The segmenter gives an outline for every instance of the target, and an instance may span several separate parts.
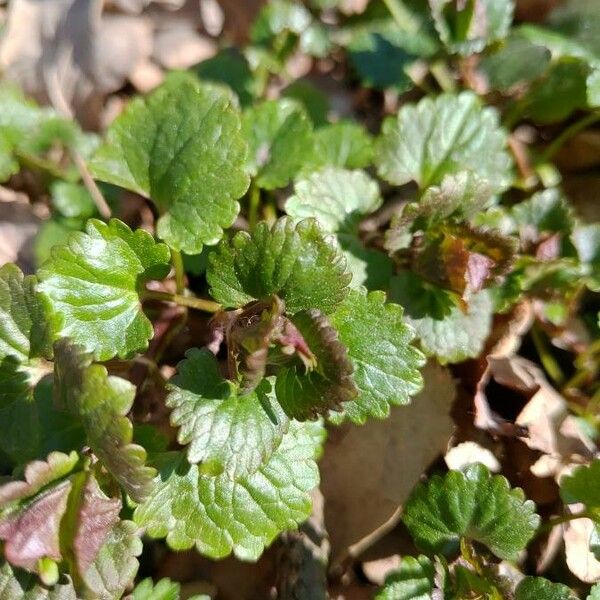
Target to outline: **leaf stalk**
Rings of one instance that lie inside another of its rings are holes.
[[[156,300],[167,302],[171,302],[186,307],[206,312],[213,313],[219,312],[223,309],[222,305],[216,302],[195,297],[180,295],[182,294],[174,294],[167,292],[151,290],[145,290],[143,293],[143,299]]]

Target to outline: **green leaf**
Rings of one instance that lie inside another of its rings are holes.
[[[54,247],[51,258],[39,269],[39,289],[49,302],[59,322],[59,336],[69,338],[93,352],[97,360],[107,360],[115,356],[123,358],[145,349],[153,333],[151,322],[142,312],[138,294],[145,281],[165,278],[169,271],[170,253],[166,245],[155,242],[149,234],[141,229],[133,232],[123,222],[113,219],[107,224],[93,219],[88,222],[85,233],[77,232],[70,236],[68,245]]]
[[[511,489],[507,480],[501,476],[492,476],[484,465],[474,463],[463,472],[451,471],[444,476],[433,476],[428,482],[417,485],[405,505],[403,519],[417,545],[424,550],[449,556],[458,553],[461,537],[481,543],[500,559],[515,560],[521,550],[525,548],[539,526],[540,518],[535,512],[535,503],[526,499],[520,488]]]
[[[84,598],[91,600],[112,600],[116,598],[121,598],[135,577],[139,565],[136,557],[142,553],[142,543],[138,533],[138,527],[131,521],[119,521],[112,529],[93,562],[83,575],[83,581],[86,587]]]
[[[44,154],[58,143],[64,147],[77,147],[84,143],[84,136],[74,121],[60,117],[53,109],[39,107],[34,101],[27,98],[14,84],[3,82],[0,86],[0,181],[4,181],[19,171],[20,164],[35,164],[40,161],[56,173],[61,173],[59,166],[45,159]]]
[[[367,283],[372,287],[385,287],[392,272],[392,265],[385,255],[377,251],[365,248],[358,236],[358,225],[362,217],[378,209],[382,202],[377,184],[364,171],[350,171],[340,168],[326,167],[296,181],[294,195],[287,200],[285,207],[287,214],[295,218],[315,217],[323,231],[337,233],[338,243],[346,258],[348,269],[353,273],[352,286],[357,287]]]
[[[318,483],[319,479],[316,461],[324,435],[323,426],[317,422],[292,422],[280,445],[268,462],[251,476],[234,481],[225,475],[212,477],[201,474],[198,466],[189,464],[182,453],[169,453],[157,459],[160,474],[156,481],[156,487],[150,498],[135,510],[135,520],[153,538],[166,537],[168,545],[175,550],[185,550],[195,545],[199,552],[211,558],[223,558],[232,552],[242,560],[256,560],[280,532],[294,528],[310,515],[311,505],[309,493]]]
[[[531,87],[528,92],[520,101],[523,107],[523,114],[535,121],[543,124],[563,121],[576,110],[586,108],[588,104],[588,92],[587,79],[591,69],[585,60],[571,57],[564,57],[553,63],[544,76],[536,81]]]
[[[2,561],[0,564],[0,597],[12,600],[78,600],[77,595],[73,586],[70,581],[64,583],[62,582],[48,588],[40,584],[37,577],[25,571],[11,567],[9,563]]]
[[[329,99],[326,93],[308,80],[302,79],[297,79],[281,91],[281,97],[295,100],[304,106],[310,119],[315,126],[320,126],[328,123],[327,117],[330,110],[330,106]]]
[[[594,223],[592,224],[579,226],[574,231],[571,238],[579,256],[580,261],[588,266],[590,277],[588,281],[588,287],[594,291],[600,291],[600,224]]]
[[[511,215],[521,232],[527,228],[529,237],[534,236],[538,237],[545,232],[554,232],[570,233],[575,225],[575,218],[573,209],[563,194],[557,188],[551,188],[535,194],[528,200],[518,203],[512,208]]]
[[[381,135],[378,141],[375,161],[380,177],[393,184],[402,185],[414,179],[422,190],[440,183],[445,175],[465,171],[473,171],[482,178],[486,179],[494,191],[499,192],[509,187],[512,180],[511,159],[506,150],[506,133],[500,128],[496,111],[492,108],[483,108],[475,95],[469,91],[457,95],[443,94],[435,98],[425,98],[417,104],[406,104],[399,111],[397,117],[390,117],[384,121]]]
[[[6,264],[0,268],[0,449],[16,464],[37,457],[44,429],[40,419],[40,408],[34,398],[34,389],[40,379],[51,370],[51,365],[43,359],[52,357],[50,322],[47,316],[47,306],[36,292],[36,279],[32,276],[24,277],[19,268],[12,264]]]
[[[334,309],[348,293],[347,287],[351,277],[346,271],[344,258],[336,249],[329,238],[325,237],[314,220],[305,220],[295,225],[292,219],[281,218],[271,228],[265,223],[259,223],[252,235],[245,232],[238,232],[231,241],[224,241],[210,257],[207,277],[213,297],[226,307],[240,307],[256,299],[263,299],[276,293],[285,302],[287,311],[291,313],[314,308],[327,313]]]
[[[126,380],[113,376],[109,376],[105,367],[101,365],[93,364],[91,355],[85,353],[82,347],[71,344],[69,340],[63,339],[55,343],[55,398],[58,405],[63,406],[79,418],[85,430],[89,447],[113,476],[136,502],[142,501],[150,492],[155,470],[145,465],[146,452],[142,447],[132,443],[132,423],[126,416],[132,406],[136,390],[135,386]]]
[[[391,228],[386,232],[385,246],[388,251],[393,252],[409,247],[412,240],[412,234],[418,231],[425,230],[435,225],[445,224],[449,221],[461,222],[469,220],[492,201],[492,191],[488,183],[471,172],[461,172],[445,176],[439,186],[429,187],[418,201],[404,205],[402,212],[393,218]]]
[[[311,163],[314,150],[314,141],[312,125],[303,106],[294,100],[285,98],[278,100],[266,101],[245,111],[242,118],[242,132],[249,145],[249,151],[247,168],[257,186],[268,190],[285,187],[305,165]]]
[[[557,8],[549,15],[548,24],[552,30],[560,34],[572,43],[576,43],[591,56],[600,59],[600,15],[598,11],[597,3],[593,0],[569,0]]]
[[[248,62],[244,56],[235,48],[225,48],[220,51],[214,56],[196,65],[193,70],[201,80],[228,85],[238,97],[241,105],[245,106],[251,103],[255,93],[255,85]]]
[[[410,74],[411,67],[421,58],[429,58],[436,52],[438,44],[425,30],[409,31],[400,29],[392,19],[384,21],[379,21],[373,24],[358,28],[354,33],[348,45],[348,52],[350,61],[365,86],[380,89],[391,88],[401,93],[407,91],[413,84]]]
[[[513,0],[468,0],[463,3],[457,3],[450,0],[429,0],[435,25],[441,39],[449,50],[465,56],[480,52],[491,43],[506,37],[512,21],[514,6]]]
[[[449,292],[428,284],[412,273],[404,270],[390,281],[392,299],[402,305],[406,311],[405,318],[414,328],[422,350],[427,356],[436,356],[441,364],[453,363],[478,356],[490,331],[493,311],[493,304],[489,292],[485,290],[471,296],[468,306],[463,310]]]
[[[591,588],[590,593],[587,598],[587,600],[600,600],[600,584],[596,584]]]
[[[435,572],[434,567],[429,558],[422,555],[418,557],[404,556],[398,569],[389,574],[386,578],[384,585],[375,596],[375,600],[431,600],[434,587],[434,580]]]
[[[315,157],[319,164],[349,169],[365,168],[372,163],[374,153],[373,140],[364,128],[358,123],[351,121],[344,120],[321,127],[315,131]]]
[[[492,89],[507,92],[519,85],[531,82],[544,73],[550,64],[551,52],[543,45],[535,43],[517,33],[510,36],[503,47],[499,51],[484,57],[480,64],[480,68],[487,78],[489,85]]]
[[[285,209],[288,215],[298,219],[313,217],[317,220],[322,230],[329,233],[342,232],[357,232],[358,223],[364,215],[372,213],[380,207],[382,202],[377,183],[363,171],[350,171],[340,168],[326,167],[296,181],[293,195],[286,202]]]
[[[553,583],[542,577],[525,577],[516,588],[515,600],[577,600],[577,597],[572,590],[563,584]]]
[[[96,215],[97,210],[93,200],[87,189],[83,185],[62,181],[56,181],[50,187],[53,207],[63,216],[69,218],[77,218],[86,219]]]
[[[179,600],[179,595],[181,586],[179,582],[172,581],[168,578],[163,578],[154,584],[151,578],[147,578],[138,583],[132,593],[132,600]]]
[[[392,303],[386,303],[385,293],[377,291],[369,293],[363,289],[351,291],[347,299],[331,316],[331,323],[337,329],[340,341],[347,347],[348,355],[354,367],[353,379],[359,391],[357,399],[344,403],[344,414],[351,422],[362,424],[370,416],[382,419],[387,417],[391,406],[407,404],[412,396],[421,390],[423,383],[419,370],[424,364],[424,356],[413,346],[414,332],[404,321],[402,307]]]
[[[346,347],[338,340],[338,334],[323,314],[315,310],[299,312],[292,317],[292,322],[300,332],[314,357],[316,365],[307,369],[305,365],[298,363],[290,367],[284,367],[277,372],[275,391],[283,409],[291,418],[301,420],[325,414],[330,410],[339,410],[342,404],[352,400],[358,394],[351,375],[354,368],[348,357]]]
[[[576,468],[571,474],[563,476],[560,481],[560,492],[562,500],[567,504],[580,503],[584,504],[589,508],[600,508],[600,459],[595,459],[588,465],[583,465]]]
[[[179,363],[176,376],[170,381],[167,405],[172,408],[171,424],[179,428],[178,441],[184,445],[188,444],[187,457],[190,463],[202,463],[199,468],[202,474],[217,475],[224,473],[235,480],[253,473],[266,462],[277,448],[289,425],[289,421],[271,390],[271,384],[265,380],[251,393],[241,395],[235,385],[220,375],[216,358],[207,350],[190,349],[186,354],[186,360]]]
[[[157,224],[157,235],[172,247],[190,254],[200,253],[204,244],[214,244],[222,237],[223,229],[231,226],[240,210],[236,200],[246,192],[249,182],[244,170],[246,147],[240,133],[240,119],[230,102],[230,96],[215,85],[202,85],[191,76],[177,74],[147,97],[134,99],[110,127],[104,144],[95,155],[90,165],[91,173],[100,180],[115,184],[150,198],[161,215]]]

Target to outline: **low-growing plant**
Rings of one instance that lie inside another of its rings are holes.
[[[7,81],[0,88],[0,178],[10,185],[21,172],[34,174],[47,195],[50,212],[35,241],[38,270],[27,276],[13,263],[0,267],[0,599],[132,598],[138,600],[179,597],[179,584],[166,579],[134,583],[143,546],[162,538],[172,550],[194,549],[205,557],[256,561],[281,533],[296,528],[311,515],[311,493],[319,484],[318,462],[328,429],[386,418],[421,392],[426,359],[448,366],[479,358],[481,368],[495,335],[494,324],[524,305],[534,306],[533,348],[556,387],[572,400],[570,408],[591,439],[598,435],[598,342],[589,343],[566,378],[549,340],[575,316],[597,337],[600,282],[600,224],[582,222],[560,185],[560,172],[553,161],[565,143],[600,119],[600,10],[594,1],[571,0],[551,13],[545,24],[513,24],[512,0],[373,1],[363,13],[348,17],[338,1],[271,1],[260,12],[244,52],[226,49],[188,72],[175,72],[149,94],[133,98],[102,136],[82,132],[74,121],[29,100]],[[595,523],[588,549],[600,560],[600,463],[597,458],[558,478],[564,513],[542,517],[523,491],[478,463],[433,476],[417,485],[404,506],[402,519],[419,552],[405,556],[375,597],[388,600],[467,598],[542,600],[577,598],[569,586],[536,576],[525,555],[535,540],[563,522],[586,518]],[[346,81],[396,105],[369,116],[369,130],[361,120],[329,121],[320,90],[293,80],[287,65],[299,53],[343,66]],[[145,199],[153,217],[150,228],[118,216],[123,190]],[[598,586],[589,590],[588,600],[600,598]]]

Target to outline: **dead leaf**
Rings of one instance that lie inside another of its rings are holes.
[[[390,416],[385,420],[370,420],[364,426],[345,425],[331,432],[320,466],[322,475],[321,489],[325,498],[325,519],[332,547],[332,563],[337,562],[353,546],[383,526],[397,522],[400,507],[421,475],[436,457],[444,452],[453,428],[449,413],[455,393],[454,383],[449,371],[430,362],[423,371],[425,387],[409,406],[392,408]]]
[[[449,469],[454,470],[461,470],[468,465],[476,463],[481,463],[487,466],[490,471],[495,473],[500,472],[501,466],[495,455],[488,449],[473,441],[466,441],[455,446],[449,450],[445,457],[445,461]]]
[[[590,536],[594,528],[593,522],[589,519],[576,519],[563,525],[563,534],[565,546],[566,561],[569,568],[573,574],[586,583],[595,583],[600,581],[600,563],[590,551],[589,546]],[[573,513],[578,512],[584,508],[583,505],[569,505],[568,510]]]
[[[34,212],[30,204],[22,201],[14,201],[10,202],[0,202],[0,265],[10,262],[14,262],[26,273],[33,273],[35,265],[35,260],[33,252],[32,242],[41,224],[41,220]]]
[[[86,124],[90,124],[90,106],[98,113],[104,96],[120,88],[139,63],[144,62],[152,50],[152,31],[150,21],[143,18],[114,14],[102,16],[102,0],[56,0],[52,2],[41,2],[34,0],[14,0],[10,5],[6,30],[0,50],[0,63],[7,78],[16,81],[26,93],[43,102],[50,102],[63,112],[74,112]]]
[[[202,36],[186,22],[178,26],[159,29],[156,33],[152,55],[155,61],[167,69],[186,69],[213,56],[217,50],[215,42],[206,37]]]

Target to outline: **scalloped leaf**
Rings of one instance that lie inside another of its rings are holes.
[[[80,419],[86,433],[88,445],[106,468],[135,501],[141,501],[149,494],[156,471],[145,464],[146,452],[141,446],[132,443],[133,424],[126,416],[132,406],[136,390],[135,386],[122,378],[108,375],[107,370],[104,366],[92,363],[92,357],[83,348],[65,339],[55,343],[55,382],[54,393],[57,404],[66,408]]]
[[[409,74],[413,66],[419,59],[428,58],[435,54],[439,45],[433,35],[419,24],[411,15],[411,24],[405,29],[400,29],[394,19],[376,19],[372,23],[357,27],[352,34],[347,47],[348,55],[351,63],[361,80],[364,86],[379,89],[391,88],[400,93],[407,91],[412,85],[412,80]]]
[[[320,127],[314,133],[315,145],[315,159],[320,164],[349,169],[358,169],[367,167],[372,163],[374,152],[374,146],[373,139],[361,124],[351,121],[344,120]]]
[[[286,202],[285,209],[288,215],[298,219],[315,218],[323,231],[330,233],[341,232],[356,233],[359,221],[362,217],[375,211],[381,206],[382,200],[377,183],[363,171],[351,171],[339,168],[326,167],[297,180],[294,187],[294,194]]]
[[[600,459],[595,459],[588,465],[582,465],[576,468],[571,474],[563,476],[560,481],[560,492],[562,500],[567,504],[582,503],[591,509],[600,508]]]
[[[408,556],[403,557],[399,567],[387,576],[384,585],[376,594],[375,600],[432,600],[432,595],[434,588],[434,583],[435,569],[430,559],[422,555],[418,557]]]
[[[463,309],[449,292],[428,284],[409,271],[403,271],[390,281],[391,298],[405,308],[405,319],[414,329],[422,350],[428,356],[436,356],[441,364],[460,362],[468,358],[476,357],[480,353],[486,339],[490,332],[493,313],[493,302],[488,290],[484,290],[471,296],[467,307]]]
[[[168,578],[163,578],[154,584],[151,578],[146,578],[138,583],[132,593],[132,600],[179,600],[179,596],[181,584]]]
[[[95,358],[102,361],[118,356],[122,358],[145,349],[153,333],[152,324],[142,311],[139,296],[140,288],[147,280],[165,278],[170,268],[170,252],[166,245],[155,242],[151,235],[140,229],[134,231],[116,218],[107,223],[94,219],[87,222],[86,231],[71,234],[67,245],[54,247],[50,258],[39,270],[39,290],[49,302],[54,315],[59,322],[59,337],[67,337],[94,353]]]
[[[280,532],[294,528],[311,514],[310,492],[319,482],[318,469],[315,460],[319,454],[324,435],[323,424],[316,422],[292,422],[280,445],[268,462],[251,476],[234,481],[225,475],[214,477],[202,475],[197,465],[190,465],[182,453],[167,453],[156,460],[160,472],[154,492],[146,502],[137,507],[134,517],[139,525],[146,528],[147,534],[155,538],[166,537],[168,545],[175,550],[185,550],[195,545],[199,552],[211,558],[223,558],[233,552],[239,559],[255,561]]]
[[[557,583],[553,583],[542,577],[525,577],[518,585],[516,591],[515,600],[577,600],[577,597],[573,591],[565,585]]]
[[[338,333],[339,339],[345,346],[354,370],[352,377],[359,391],[357,398],[345,403],[342,418],[346,417],[353,422],[363,424],[368,417],[387,418],[391,406],[407,404],[412,396],[421,390],[423,383],[419,370],[426,361],[419,350],[413,346],[414,332],[404,319],[402,307],[386,301],[385,293],[378,291],[368,293],[363,289],[351,291],[346,301],[329,318]]]
[[[289,421],[274,395],[269,381],[265,380],[252,392],[241,396],[235,385],[221,376],[216,358],[207,350],[190,349],[186,354],[186,359],[177,365],[177,375],[170,381],[167,405],[173,409],[170,420],[172,425],[179,428],[178,442],[188,446],[187,457],[190,463],[201,463],[198,471],[204,475],[226,475],[235,480],[250,475],[266,462],[277,448],[289,426]]]
[[[507,480],[501,476],[492,476],[484,465],[474,464],[466,468],[464,472],[451,471],[444,476],[434,476],[427,482],[416,485],[404,508],[403,519],[417,545],[428,552],[455,555],[459,550],[461,537],[484,544],[497,557],[508,560],[515,560],[521,550],[525,548],[534,535],[540,523],[540,518],[535,512],[535,503],[526,499],[520,487],[511,489]]]
[[[529,199],[515,205],[511,211],[511,216],[521,231],[521,236],[535,240],[545,233],[571,233],[575,224],[575,217],[573,209],[561,191],[555,188],[551,188],[535,194]]]
[[[486,181],[473,172],[460,172],[444,176],[439,186],[429,187],[418,201],[404,205],[402,212],[394,217],[390,229],[386,232],[385,241],[385,247],[390,252],[395,252],[409,246],[413,232],[451,221],[459,222],[469,220],[492,201],[492,190]]]
[[[245,111],[242,117],[242,132],[249,145],[248,163],[247,168],[258,187],[269,190],[285,187],[297,174],[304,165],[311,163],[314,151],[314,141],[312,125],[304,107],[293,99],[284,98],[279,100],[266,101]]]
[[[36,292],[36,279],[32,276],[25,277],[15,264],[5,264],[0,269],[0,450],[17,464],[36,457],[42,430],[40,423],[40,408],[34,398],[34,389],[40,378],[51,370],[51,366],[43,359],[52,357],[51,325],[47,306]]]
[[[314,220],[305,220],[296,224],[291,218],[281,218],[271,228],[265,223],[259,223],[253,233],[239,232],[230,241],[221,243],[215,252],[211,254],[207,271],[207,279],[211,287],[211,295],[226,307],[240,307],[256,299],[262,299],[275,294],[285,301],[287,311],[292,314],[301,310],[318,309],[326,313],[334,309],[346,296],[351,275],[345,270],[345,260],[328,238],[324,236]]]
[[[0,561],[0,597],[12,600],[79,600],[76,593],[75,589],[70,581],[58,583],[50,588],[41,585],[37,577],[26,571],[14,568],[8,562]]]
[[[121,598],[134,579],[139,567],[137,558],[142,552],[142,544],[136,524],[131,521],[118,521],[110,531],[94,560],[82,575],[83,582],[85,586],[84,598],[91,600],[113,600],[117,598]]]
[[[213,84],[201,84],[194,77],[180,73],[168,78],[167,82],[146,97],[133,99],[109,128],[104,145],[96,152],[89,169],[96,178],[136,192],[151,199],[161,215],[157,224],[157,235],[172,247],[193,254],[200,253],[204,244],[213,245],[221,239],[224,229],[231,226],[239,211],[238,199],[246,192],[249,182],[244,166],[246,145],[240,133],[240,117],[232,107],[230,94]]]
[[[414,180],[422,190],[440,183],[445,175],[465,171],[474,171],[482,178],[486,179],[495,192],[504,191],[512,182],[511,166],[512,162],[506,150],[507,140],[506,133],[499,125],[497,112],[492,108],[483,108],[477,96],[470,92],[463,92],[457,95],[443,94],[435,98],[425,98],[417,104],[404,104],[396,116],[385,120],[377,144],[375,161],[380,177],[393,184],[401,185]]]
[[[464,56],[480,52],[491,43],[505,38],[508,33],[512,20],[514,8],[514,0],[468,0],[462,3],[457,3],[452,0],[429,0],[433,19],[440,38],[449,50]]]
[[[61,522],[67,510],[67,503],[73,484],[69,477],[76,467],[79,460],[77,453],[73,452],[69,455],[56,452],[50,454],[45,461],[34,461],[26,465],[24,473],[25,480],[14,480],[0,486],[0,539],[4,540],[4,556],[12,565],[38,573],[41,559],[61,560],[60,533]]]
[[[329,321],[319,310],[297,312],[291,319],[301,334],[314,357],[315,363],[314,367],[308,368],[303,363],[280,369],[277,373],[275,389],[277,398],[286,414],[293,419],[303,420],[325,414],[330,410],[339,410],[342,404],[355,398],[358,390],[352,379],[353,366],[348,357],[346,347],[338,340],[338,334]]]

